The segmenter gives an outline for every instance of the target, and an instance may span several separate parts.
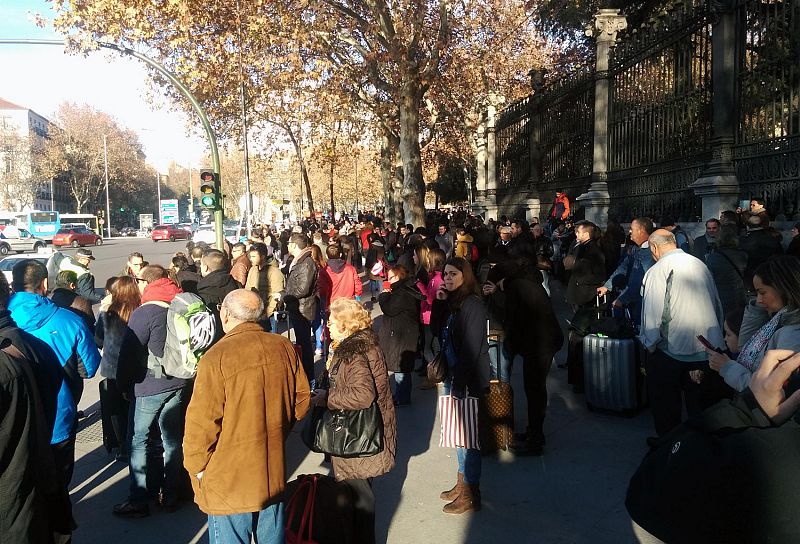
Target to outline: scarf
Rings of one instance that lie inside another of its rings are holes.
[[[329,350],[328,357],[326,361],[326,368],[329,372],[334,358],[335,352],[338,347],[340,342],[332,339],[329,345]]]
[[[785,312],[787,308],[785,307],[780,310],[748,340],[742,349],[736,361],[753,373],[760,364],[763,353],[772,336],[780,325],[780,319]]]

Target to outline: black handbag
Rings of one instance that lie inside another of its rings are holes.
[[[376,399],[368,408],[359,410],[333,410],[323,407],[315,407],[312,411],[308,421],[301,435],[303,441],[312,451],[342,458],[354,458],[374,456],[384,450],[383,420]]]
[[[428,380],[434,383],[440,383],[444,381],[447,375],[447,362],[443,350],[436,354],[433,360],[428,363],[426,369],[426,373]]]

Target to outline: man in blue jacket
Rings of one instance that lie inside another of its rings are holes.
[[[77,405],[83,390],[83,379],[92,378],[99,367],[100,356],[91,333],[83,321],[75,314],[56,305],[46,297],[48,286],[48,272],[45,265],[34,260],[25,260],[16,264],[12,271],[12,287],[14,291],[9,302],[8,309],[19,328],[44,342],[53,350],[63,370],[63,380],[58,394],[55,420],[51,440],[51,446],[55,458],[59,489],[65,507],[69,513],[67,526],[56,528],[65,541],[69,541],[75,525],[71,517],[68,488],[74,467],[75,438],[77,423]]]
[[[616,278],[621,277],[627,278],[627,285],[619,294],[612,304],[616,308],[628,308],[632,321],[638,326],[640,321],[642,296],[641,291],[642,281],[646,272],[655,263],[650,250],[648,240],[650,235],[655,230],[653,222],[648,218],[644,217],[634,219],[631,224],[630,231],[631,240],[639,247],[625,257],[603,286],[597,289],[598,295],[603,296],[612,289]]]

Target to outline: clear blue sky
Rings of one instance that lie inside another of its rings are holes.
[[[163,99],[157,98],[155,106],[147,103],[145,97],[149,88],[145,70],[139,61],[109,52],[93,53],[86,57],[63,54],[62,47],[35,45],[0,45],[0,64],[4,69],[4,78],[0,83],[0,97],[50,118],[60,103],[67,101],[87,104],[114,116],[120,124],[138,132],[150,163],[163,171],[172,159],[183,165],[199,166],[205,147],[199,132],[191,130],[200,122],[193,119],[190,130],[186,116],[170,109]],[[31,13],[38,13],[52,19],[51,4],[43,0],[0,0],[0,38],[61,39],[60,35],[50,28],[39,28],[33,23]]]

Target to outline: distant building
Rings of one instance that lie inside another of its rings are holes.
[[[32,110],[0,98],[0,208],[15,211],[35,209],[48,211],[54,209],[64,212],[69,212],[74,205],[70,198],[66,184],[57,180],[38,179],[35,173],[36,150],[47,137],[51,124],[47,119]]]

